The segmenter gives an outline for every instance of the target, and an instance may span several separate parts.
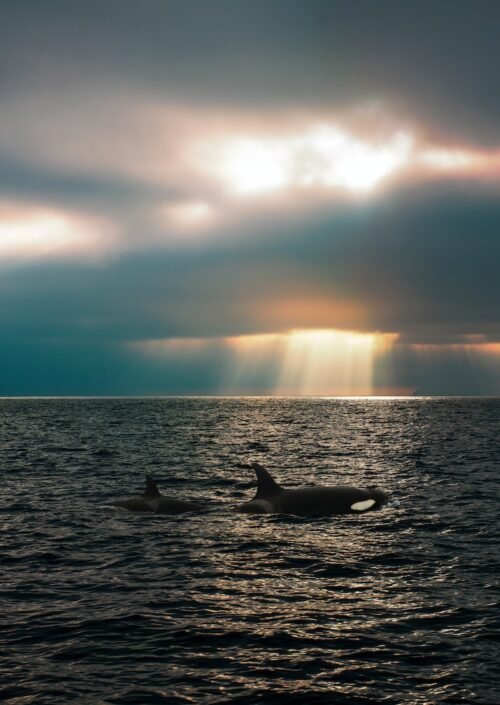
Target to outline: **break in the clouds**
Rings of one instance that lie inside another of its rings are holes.
[[[0,394],[121,393],[353,393],[494,394],[500,391],[499,257],[500,253],[500,102],[496,88],[500,59],[496,35],[500,11],[493,2],[445,0],[440,3],[297,1],[256,2],[221,0],[71,2],[8,0],[2,4],[0,31],[0,327],[2,364]]]

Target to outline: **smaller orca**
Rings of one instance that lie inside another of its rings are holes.
[[[289,514],[305,516],[320,516],[336,514],[361,513],[378,508],[388,500],[387,495],[381,490],[374,488],[360,488],[344,486],[326,487],[318,486],[293,489],[286,489],[280,486],[263,466],[255,462],[249,466],[255,470],[257,478],[257,493],[252,500],[239,506],[236,511],[251,513],[272,513]]]
[[[134,512],[149,512],[161,514],[177,514],[195,511],[200,511],[205,508],[196,503],[185,501],[162,495],[151,475],[146,475],[146,488],[143,495],[121,500],[113,501],[112,505],[118,507]]]

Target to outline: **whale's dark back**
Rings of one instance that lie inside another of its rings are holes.
[[[351,505],[371,499],[375,499],[375,504],[369,509],[374,509],[380,507],[386,499],[386,495],[382,491],[343,486],[335,487],[312,487],[284,490],[275,500],[278,504],[281,512],[299,515],[319,516],[333,514],[346,514],[353,511]]]
[[[387,496],[383,491],[376,488],[361,488],[346,486],[323,487],[319,486],[290,489],[278,484],[269,471],[259,463],[255,462],[250,465],[255,472],[257,480],[257,491],[254,499],[245,505],[244,512],[255,511],[259,513],[263,511],[309,516],[317,516],[335,514],[344,514],[361,509],[352,506],[373,499],[373,504],[363,507],[360,511],[378,508],[387,501]]]

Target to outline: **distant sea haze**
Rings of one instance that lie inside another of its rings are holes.
[[[0,701],[26,705],[232,704],[353,705],[497,704],[500,685],[497,600],[500,439],[500,399],[469,398],[197,398],[132,398],[0,399],[0,432],[2,463],[0,622]],[[239,514],[230,510],[255,495],[255,474],[242,466],[254,460],[264,464],[284,486],[325,485],[379,486],[391,496],[387,507],[366,514],[319,518]],[[209,505],[206,512],[176,516],[129,513],[111,506],[111,501],[143,492],[145,472],[151,474],[164,494]]]

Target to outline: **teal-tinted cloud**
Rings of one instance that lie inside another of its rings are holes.
[[[498,230],[499,199],[493,194],[443,186],[418,192],[412,191],[361,209],[355,206],[325,207],[321,212],[260,220],[257,235],[240,225],[219,244],[208,244],[193,249],[136,251],[100,264],[80,262],[40,263],[7,268],[2,274],[0,292],[4,305],[0,313],[1,335],[39,338],[49,335],[57,338],[124,341],[178,336],[200,337],[283,331],[308,325],[292,305],[284,314],[281,303],[314,300],[331,300],[331,313],[326,313],[321,327],[339,327],[334,311],[344,302],[363,308],[364,319],[352,319],[352,328],[396,332],[418,343],[436,339],[452,341],[467,335],[484,333],[489,339],[500,340],[498,313],[500,286],[497,269],[500,253]]]

